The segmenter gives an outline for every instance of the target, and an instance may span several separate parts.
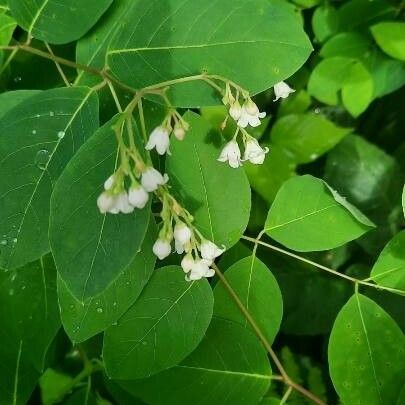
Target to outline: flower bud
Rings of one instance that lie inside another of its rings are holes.
[[[181,267],[182,267],[184,272],[186,273],[190,272],[194,264],[194,260],[191,254],[190,253],[186,255],[185,255],[182,260],[181,263]]]
[[[222,249],[220,248],[212,242],[208,240],[203,240],[200,246],[201,255],[203,259],[210,261],[212,261],[219,256],[226,250],[225,246],[224,245]]]
[[[168,178],[167,174],[163,175],[158,171],[152,167],[147,167],[145,171],[142,174],[141,182],[142,186],[147,192],[151,192],[155,191],[158,187],[167,183],[168,179]]]
[[[148,201],[149,197],[148,193],[147,193],[143,187],[138,184],[136,184],[131,187],[129,191],[128,198],[130,204],[135,207],[140,209],[144,208]]]
[[[171,246],[169,241],[165,239],[160,238],[155,241],[155,242],[153,246],[153,253],[161,260],[162,260],[169,256],[171,252]]]

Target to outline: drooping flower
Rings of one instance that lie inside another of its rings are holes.
[[[241,113],[240,117],[237,122],[237,125],[242,128],[246,128],[249,125],[253,127],[258,127],[261,123],[260,119],[264,118],[267,114],[264,112],[260,112],[256,104],[250,99],[241,107]]]
[[[162,175],[161,173],[152,167],[147,167],[145,171],[142,173],[141,182],[142,186],[147,192],[151,192],[155,191],[158,187],[167,183],[168,179],[168,178],[167,174]]]
[[[181,267],[182,267],[184,272],[187,273],[191,271],[192,267],[194,264],[194,260],[190,252],[183,257],[183,258],[181,262]]]
[[[204,259],[197,259],[199,260],[195,260],[193,264],[191,265],[191,269],[186,276],[186,280],[188,281],[192,281],[199,280],[204,277],[212,277],[215,273],[215,271],[209,267],[211,263],[208,261]]]
[[[169,256],[171,252],[171,245],[169,241],[166,239],[160,238],[155,241],[155,242],[153,246],[153,253],[161,260],[162,260]]]
[[[115,176],[114,174],[110,176],[104,183],[104,188],[105,190],[109,190],[113,187],[115,180]]]
[[[128,195],[126,191],[122,191],[121,193],[116,196],[115,206],[119,213],[120,212],[126,214],[132,213],[134,210],[134,206],[132,206],[129,202]]]
[[[280,98],[284,99],[288,97],[291,93],[295,92],[295,90],[291,88],[288,84],[283,81],[280,82],[274,85],[274,90],[275,96],[276,98],[272,101],[276,101],[280,99]]]
[[[228,142],[222,150],[220,155],[218,159],[217,160],[221,162],[227,162],[228,160],[229,165],[233,168],[237,168],[241,166],[242,165],[241,160],[241,153],[238,144],[235,140],[230,140],[232,141]]]
[[[162,126],[159,126],[154,129],[150,135],[148,142],[145,147],[146,150],[151,150],[155,148],[159,155],[164,155],[166,152],[170,154],[169,148],[170,140],[169,136],[170,134],[168,129]]]
[[[232,104],[229,110],[229,115],[236,121],[238,121],[240,119],[242,112],[242,108],[238,100],[236,100],[235,103]]]
[[[189,242],[192,236],[192,232],[190,228],[182,222],[177,222],[174,228],[174,236],[175,240],[179,241],[183,245]]]
[[[200,250],[202,258],[209,261],[214,261],[214,259],[221,255],[226,249],[224,245],[222,249],[215,244],[211,241],[207,240],[203,240],[200,246]]]
[[[254,164],[263,164],[265,157],[266,153],[268,153],[269,149],[268,147],[263,148],[261,147],[256,139],[252,137],[250,137],[247,141],[245,146],[244,159],[245,161],[249,161]]]
[[[97,200],[97,205],[99,209],[100,213],[104,214],[108,212],[112,209],[115,204],[115,197],[106,192],[102,192],[104,193],[101,193]]]
[[[144,208],[148,201],[149,197],[148,193],[146,191],[141,185],[137,184],[135,184],[130,188],[128,196],[129,203],[133,206],[140,209]]]

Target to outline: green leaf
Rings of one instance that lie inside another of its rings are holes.
[[[103,183],[115,170],[117,150],[116,138],[112,127],[119,114],[97,131],[83,146],[69,163],[56,185],[52,197],[50,227],[49,233],[51,246],[60,277],[74,296],[82,302],[103,292],[133,260],[144,238],[149,223],[149,209],[135,210],[133,214],[123,215],[100,214],[97,205],[97,198],[103,189]]]
[[[41,399],[43,405],[50,405],[56,403],[60,398],[60,396],[65,390],[72,382],[72,377],[52,369],[48,368],[45,372],[40,378],[39,383],[41,390]]]
[[[405,217],[405,187],[404,185],[402,196],[402,204],[404,215]]]
[[[338,17],[337,10],[329,4],[325,4],[317,7],[313,15],[312,20],[312,28],[316,38],[319,42],[323,42],[328,38],[336,33],[338,29]]]
[[[371,32],[374,38],[381,49],[387,54],[392,57],[400,60],[405,61],[405,23],[401,22],[382,22],[377,24],[370,27]]]
[[[152,247],[157,235],[157,228],[152,217],[149,223],[149,228],[139,252],[127,267],[102,293],[90,298],[83,303],[72,295],[61,278],[58,278],[58,295],[62,321],[65,331],[73,342],[82,342],[99,333],[105,330],[119,319],[131,305],[136,301],[153,272],[156,258],[152,251]]]
[[[290,4],[281,0],[225,0],[215,3],[208,3],[197,0],[169,0],[152,3],[136,0],[123,20],[123,27],[114,37],[109,48],[107,62],[113,73],[123,82],[135,88],[140,88],[181,77],[202,74],[220,75],[236,82],[253,94],[259,93],[293,74],[307,59],[312,49],[311,45],[302,28],[301,20]],[[174,105],[195,106],[218,104],[220,98],[214,95],[211,87],[203,82],[177,85],[169,94]],[[258,59],[261,63],[250,63]]]
[[[296,92],[291,95],[286,99],[282,100],[278,110],[278,118],[287,115],[292,114],[296,114],[305,113],[311,105],[311,98],[305,90],[301,90]]]
[[[35,38],[48,42],[56,44],[61,44],[71,42],[78,39],[86,33],[96,22],[107,9],[113,0],[89,0],[84,3],[82,0],[63,0],[62,3],[57,0],[9,0],[10,12],[17,21],[19,25]]]
[[[405,291],[405,231],[402,231],[395,236],[385,247],[381,253],[371,271],[371,279],[380,285],[400,289]]]
[[[351,132],[352,128],[340,128],[323,116],[311,113],[309,114],[293,114],[285,116],[277,120],[271,131],[271,138],[274,144],[278,145],[286,149],[292,155],[292,159],[299,164],[312,162],[331,149],[344,138],[347,134]]]
[[[11,110],[16,106],[27,99],[41,92],[37,90],[17,90],[15,91],[8,91],[0,94],[0,121],[6,113]]]
[[[330,338],[328,352],[330,374],[335,388],[343,403],[351,404],[358,403],[389,405],[394,403],[402,386],[405,369],[405,338],[402,332],[389,315],[370,299],[360,294],[355,294],[341,310],[335,322]]]
[[[9,16],[5,14],[1,14],[1,8],[0,11],[0,46],[4,46],[8,45],[12,37],[14,31],[17,25],[16,21],[12,18]]]
[[[283,310],[283,305],[281,293],[276,280],[265,264],[255,257],[251,256],[243,259],[232,265],[225,273],[225,277],[242,302],[255,320],[270,344],[274,341],[276,335],[280,327]],[[238,307],[232,300],[228,292],[222,283],[218,283],[214,290],[214,315],[226,319],[234,321],[253,331]]]
[[[179,365],[150,378],[126,382],[121,380],[120,385],[133,394],[147,403],[153,405],[183,405],[195,403],[202,405],[220,404],[224,405],[243,404],[257,404],[269,388],[271,380],[271,370],[265,351],[255,336],[248,330],[235,323],[214,317],[204,339],[195,351]]]
[[[224,244],[228,249],[239,240],[247,226],[250,210],[250,191],[248,181],[243,169],[232,169],[225,163],[216,161],[220,154],[221,146],[221,137],[219,132],[213,130],[205,120],[195,113],[189,112],[184,115],[184,119],[190,124],[191,128],[184,140],[180,141],[173,139],[171,143],[172,155],[167,158],[167,170],[175,192],[179,195],[180,200],[193,215],[195,219],[195,225],[202,233],[204,237],[212,240],[219,245]]]
[[[337,105],[339,102],[339,91],[342,91],[342,100],[344,107],[348,110],[350,114],[356,117],[365,110],[373,99],[374,89],[373,79],[368,71],[361,62],[354,59],[344,57],[336,56],[324,60],[319,63],[312,72],[308,84],[308,93],[320,101],[330,105]]]
[[[104,340],[103,356],[108,376],[115,379],[131,379],[147,377],[177,364],[195,349],[203,337],[211,320],[213,308],[213,295],[207,280],[192,282],[185,281],[183,270],[178,266],[168,266],[156,271],[140,297],[118,322],[106,330]]]
[[[56,273],[52,258],[48,256],[1,276],[0,285],[0,314],[2,321],[2,326],[0,332],[0,405],[25,404],[45,366],[45,356],[60,326],[59,311],[58,313],[55,279]]]
[[[330,189],[323,181],[309,175],[291,178],[281,188],[269,212],[265,227],[266,233],[280,243],[295,251],[316,251],[333,249],[359,237],[372,228],[373,224],[335,192]]]
[[[266,157],[262,165],[256,165],[248,163],[244,164],[244,169],[249,179],[250,184],[254,191],[264,198],[267,202],[272,203],[278,191],[284,182],[294,176],[295,176],[296,165],[288,152],[283,148],[277,145],[269,145],[270,151]]]
[[[373,47],[372,42],[369,37],[364,34],[357,32],[344,32],[338,34],[334,36],[324,44],[319,54],[324,58],[334,57],[338,56],[350,58],[359,59],[363,57],[366,53],[371,51],[372,47]]]
[[[48,90],[30,97],[17,105],[2,117],[0,121],[0,211],[2,215],[0,222],[0,233],[3,239],[0,249],[0,266],[6,269],[19,267],[30,261],[37,259],[49,250],[48,233],[50,197],[55,183],[67,163],[81,145],[98,128],[98,100],[96,94],[87,88],[65,88]]]
[[[132,3],[132,0],[115,0],[112,4],[108,12],[104,14],[93,29],[85,36],[78,41],[76,47],[76,62],[82,64],[99,69],[102,69],[105,65],[105,59],[108,46],[112,37],[121,27],[123,17]],[[89,74],[84,71],[79,71],[75,83],[89,83],[98,82],[102,79],[97,76]]]

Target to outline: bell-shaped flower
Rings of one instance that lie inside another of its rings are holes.
[[[138,184],[133,184],[135,185],[132,185],[129,191],[128,196],[129,203],[133,206],[140,209],[144,208],[148,201],[149,197],[148,193],[145,190],[142,186]]]
[[[153,246],[153,253],[161,260],[162,260],[169,256],[171,252],[171,246],[170,242],[166,239],[162,238],[158,238],[155,242]]]
[[[116,196],[116,198],[115,207],[119,210],[117,211],[126,214],[132,213],[134,210],[134,206],[132,206],[129,202],[128,195],[126,191],[122,191],[121,193]]]
[[[168,178],[167,174],[162,175],[161,173],[152,167],[147,167],[145,171],[142,173],[141,182],[142,186],[147,192],[151,192],[155,191],[158,187],[167,183],[168,179]]]
[[[241,118],[242,112],[242,108],[238,100],[236,100],[235,103],[232,104],[229,110],[229,115],[236,121],[237,121]]]
[[[104,183],[104,188],[105,190],[109,190],[113,187],[115,180],[115,176],[114,174],[110,176]]]
[[[212,242],[208,240],[203,240],[200,246],[200,250],[202,258],[208,261],[212,262],[226,250],[225,246],[224,245],[222,249]]]
[[[153,130],[145,147],[146,150],[151,150],[155,148],[159,155],[164,155],[166,152],[170,154],[169,148],[170,144],[170,140],[169,136],[170,134],[168,129],[162,126],[158,126]]]
[[[209,267],[211,263],[208,261],[204,259],[198,259],[196,260],[195,260],[191,267],[191,269],[186,276],[186,280],[189,281],[193,281],[202,279],[204,277],[212,277],[215,273],[215,271]]]
[[[260,119],[264,118],[267,114],[264,112],[260,112],[257,106],[253,101],[249,99],[242,107],[241,111],[241,115],[238,121],[237,120],[237,125],[242,128],[246,128],[249,125],[253,127],[258,127],[261,123]]]
[[[264,148],[261,147],[256,139],[252,137],[250,137],[247,141],[245,146],[244,159],[245,161],[249,161],[254,164],[263,164],[265,158],[266,152],[267,154],[269,150],[270,149],[266,147]]]
[[[174,228],[174,238],[182,244],[184,245],[187,244],[190,240],[192,236],[192,232],[190,228],[185,224],[182,222],[177,222]]]
[[[273,100],[276,101],[280,99],[280,98],[284,99],[288,97],[291,93],[295,92],[295,90],[291,88],[288,84],[283,81],[280,82],[274,85],[274,89],[275,97],[277,97]]]
[[[106,192],[102,192],[104,193],[101,193],[97,200],[97,205],[99,209],[100,213],[104,214],[108,212],[113,208],[115,204],[115,197]]]
[[[220,155],[218,159],[217,160],[221,162],[228,162],[229,164],[232,168],[237,168],[241,166],[242,165],[241,160],[241,152],[239,148],[238,143],[234,140],[229,141],[222,150]]]
[[[181,266],[184,272],[186,273],[190,272],[194,264],[194,260],[190,252],[183,257],[183,258],[181,262]]]

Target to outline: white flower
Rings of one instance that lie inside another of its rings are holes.
[[[143,187],[138,184],[132,186],[129,191],[128,199],[130,204],[135,207],[140,209],[144,208],[148,201],[149,197],[148,193],[147,193]]]
[[[230,108],[229,111],[229,115],[236,121],[238,121],[240,119],[242,112],[242,108],[237,100]]]
[[[173,132],[176,138],[181,141],[183,140],[186,134],[186,132],[184,128],[180,127],[176,127]]]
[[[264,118],[267,114],[264,112],[260,112],[256,104],[251,100],[250,100],[244,104],[241,109],[241,115],[238,120],[237,125],[242,128],[246,128],[249,125],[253,127],[258,127],[261,123],[260,119]]]
[[[143,188],[148,192],[153,192],[161,185],[167,184],[168,178],[167,174],[163,175],[158,171],[152,167],[148,167],[142,174],[141,183]]]
[[[102,193],[101,193],[97,200],[97,205],[100,211],[100,213],[104,214],[108,212],[112,209],[115,204],[115,198],[111,195],[105,192],[104,192]]]
[[[159,126],[154,129],[150,135],[148,142],[145,147],[146,150],[151,150],[155,147],[159,155],[164,155],[166,152],[170,154],[169,148],[170,142],[168,129],[162,126]]]
[[[184,245],[188,243],[192,237],[192,233],[191,229],[182,222],[177,222],[174,228],[174,238],[182,244]]]
[[[199,280],[204,277],[212,277],[215,273],[215,271],[208,266],[210,266],[210,262],[206,260],[202,259],[201,259],[194,261],[195,262],[191,265],[191,269],[186,276],[186,280],[189,281]]]
[[[184,244],[183,244],[177,240],[175,238],[175,249],[178,254],[180,254],[184,253],[185,249],[185,248]]]
[[[161,260],[162,260],[170,255],[171,251],[171,246],[169,241],[165,239],[160,238],[155,241],[155,242],[153,246],[153,253]]]
[[[226,144],[217,160],[221,162],[225,162],[228,161],[229,165],[233,168],[237,168],[241,166],[242,165],[241,160],[241,153],[238,144],[235,140],[232,140]]]
[[[212,261],[219,256],[226,250],[225,246],[224,245],[222,249],[220,248],[212,242],[207,240],[203,240],[200,246],[201,255],[203,259],[213,262]]]
[[[194,260],[191,254],[188,254],[184,256],[181,262],[181,267],[182,267],[184,272],[186,273],[190,272],[194,264]]]
[[[275,96],[276,98],[272,101],[276,101],[280,99],[280,98],[284,99],[288,97],[291,93],[295,92],[295,90],[288,86],[288,84],[283,81],[280,82],[274,85],[274,90]]]
[[[123,213],[126,214],[132,213],[134,211],[134,207],[130,204],[128,199],[128,195],[126,191],[122,192],[116,196],[115,206],[118,211]]]
[[[104,189],[106,190],[110,190],[114,184],[115,180],[115,176],[114,174],[110,176],[104,183]]]
[[[256,139],[253,138],[249,138],[245,145],[244,160],[247,160],[254,164],[263,164],[265,158],[266,152],[267,154],[269,150],[267,147],[263,148],[260,146]]]

